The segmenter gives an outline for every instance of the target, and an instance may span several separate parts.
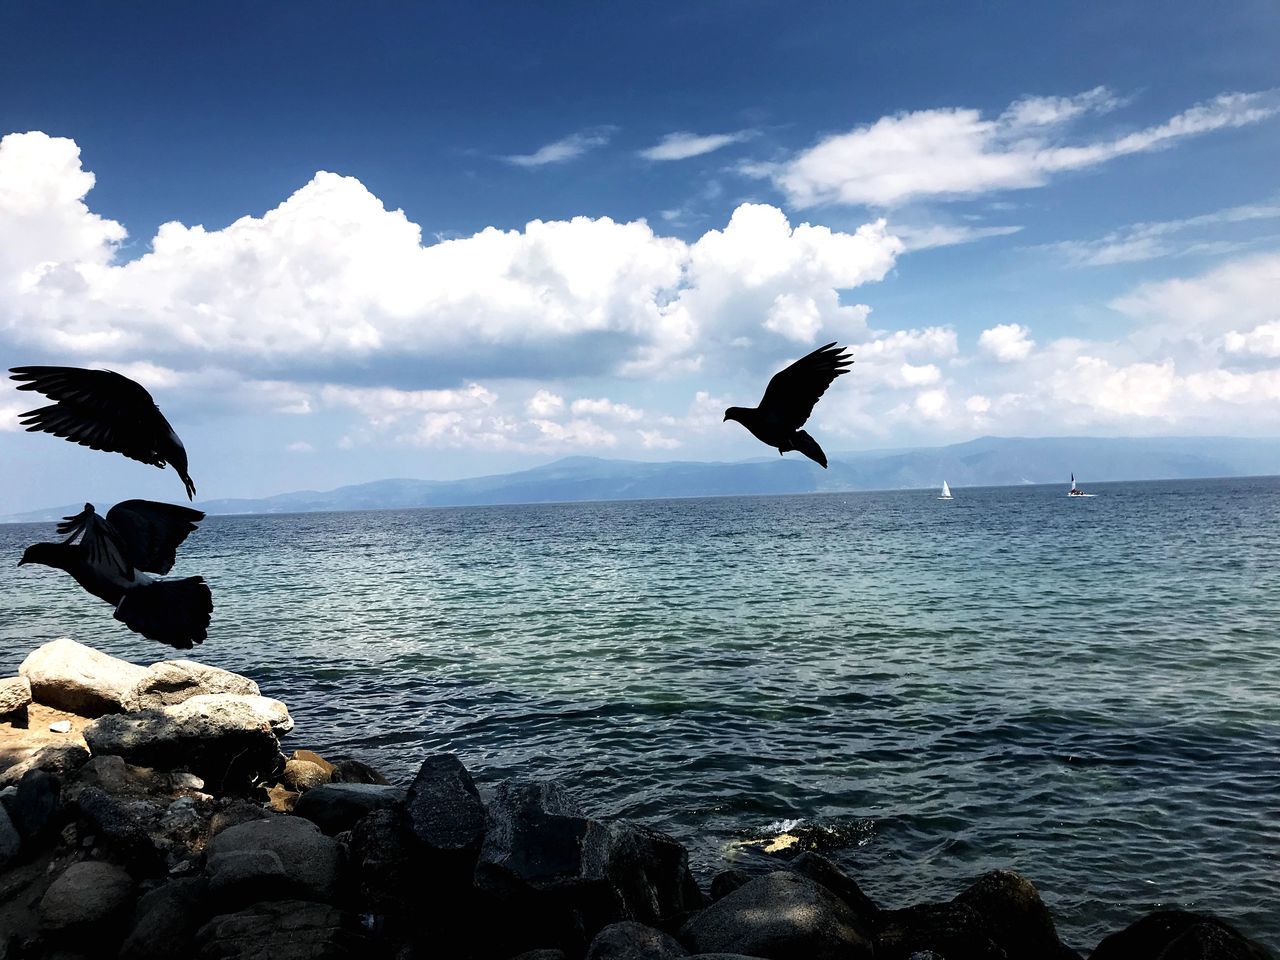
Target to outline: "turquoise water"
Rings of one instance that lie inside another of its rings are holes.
[[[705,876],[730,861],[757,870],[765,856],[733,844],[797,822],[817,831],[870,895],[886,907],[953,895],[982,870],[1011,866],[1035,880],[1070,944],[1082,949],[1148,910],[1167,904],[1219,913],[1270,945],[1280,940],[1280,575],[1280,479],[1092,485],[1097,498],[1069,501],[1060,486],[960,490],[949,504],[923,492],[633,502],[208,519],[184,549],[179,573],[203,573],[215,589],[215,622],[197,658],[248,674],[289,705],[298,725],[291,744],[360,756],[403,779],[427,750],[456,750],[482,782],[518,773],[563,779],[595,814],[635,816],[680,836]],[[168,651],[129,633],[67,577],[0,563],[0,671],[11,672],[35,644],[65,634],[143,663]],[[45,526],[0,526],[0,558],[52,532]]]

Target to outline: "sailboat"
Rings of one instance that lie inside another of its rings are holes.
[[[944,480],[942,487],[941,495],[936,499],[943,500],[950,500],[954,499],[946,481]]]
[[[1093,497],[1094,494],[1085,493],[1084,491],[1078,488],[1072,472],[1071,477],[1071,485],[1067,496],[1074,497]]]

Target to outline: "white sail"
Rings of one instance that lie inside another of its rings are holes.
[[[947,482],[944,480],[941,493],[939,499],[951,499],[953,498]]]
[[[1077,490],[1076,483],[1074,478],[1074,474],[1072,472],[1071,477],[1071,485],[1070,489],[1073,491]]]

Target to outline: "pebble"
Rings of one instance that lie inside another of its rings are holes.
[[[72,726],[70,720],[60,720],[49,725],[49,730],[54,733],[66,733],[70,732]]]

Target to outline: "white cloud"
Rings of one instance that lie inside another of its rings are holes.
[[[423,390],[401,390],[388,387],[366,388],[332,385],[325,385],[320,390],[320,397],[327,406],[348,407],[360,411],[374,426],[384,426],[397,421],[408,414],[449,412],[489,407],[497,401],[497,395],[476,382],[459,389]]]
[[[937,366],[932,364],[922,365],[912,365],[904,362],[899,369],[900,380],[905,386],[922,386],[934,384],[941,380],[941,372]]]
[[[665,435],[658,431],[652,431],[640,430],[639,435],[644,449],[674,449],[681,446],[681,441]]]
[[[546,389],[539,389],[526,403],[526,411],[536,417],[546,418],[558,414],[564,407],[564,398]]]
[[[755,135],[755,131],[744,130],[733,133],[723,134],[699,135],[687,132],[679,132],[668,134],[656,145],[641,151],[640,155],[648,160],[663,161],[682,160],[706,154],[732,144],[744,141]]]
[[[16,432],[23,429],[19,420],[20,414],[31,408],[15,404],[0,404],[0,431],[9,432]]]
[[[1002,362],[1013,362],[1025,359],[1031,352],[1035,345],[1029,336],[1030,331],[1027,327],[1017,324],[1002,324],[982,331],[978,340],[979,347]]]
[[[1016,225],[980,227],[968,225],[934,224],[926,225],[908,225],[895,224],[889,229],[904,242],[904,252],[910,252],[969,243],[995,237],[1011,235],[1020,232],[1024,227]]]
[[[980,416],[985,414],[991,410],[991,401],[986,397],[977,393],[967,398],[965,405],[967,411],[975,415]]]
[[[618,440],[617,436],[589,419],[575,419],[565,423],[537,419],[532,422],[545,438],[557,444],[574,447],[612,447],[617,445]]]
[[[199,365],[238,370],[255,380],[379,380],[381,364],[402,370],[407,363],[445,383],[460,376],[537,377],[609,373],[667,376],[697,368],[707,350],[741,339],[771,351],[772,337],[807,343],[818,337],[865,339],[866,306],[842,303],[841,292],[883,278],[903,247],[879,221],[846,233],[804,223],[795,226],[775,207],[744,203],[723,230],[712,230],[692,244],[655,234],[648,224],[579,217],[566,221],[531,221],[522,231],[488,228],[468,237],[423,244],[419,227],[398,210],[389,210],[355,179],[323,172],[262,217],[245,216],[220,231],[166,222],[144,255],[123,264],[113,259],[122,228],[89,212],[83,201],[93,177],[80,170],[74,142],[36,135],[12,135],[0,141],[0,203],[22,215],[0,219],[0,257],[25,257],[0,276],[0,336],[70,358],[96,357],[116,365],[142,359],[183,372]],[[29,255],[28,236],[39,237],[39,255]]]
[[[311,443],[304,441],[295,441],[287,444],[286,449],[288,452],[299,453],[310,453],[315,452],[315,448]]]
[[[577,415],[599,416],[623,422],[632,423],[643,419],[645,415],[643,411],[622,403],[613,402],[605,398],[592,399],[588,398],[581,398],[573,401],[570,407],[572,414]]]
[[[607,145],[614,131],[614,127],[600,127],[573,134],[547,144],[530,154],[504,156],[504,160],[515,165],[530,168],[566,162],[574,159],[593,149]]]
[[[1055,174],[1094,166],[1122,156],[1161,148],[1188,136],[1259,122],[1280,112],[1280,99],[1275,91],[1224,94],[1189,109],[1163,123],[1110,139],[1093,139],[1070,145],[1061,139],[1062,125],[1086,112],[1112,108],[1116,100],[1100,88],[1072,98],[1031,98],[1013,103],[999,118],[985,119],[979,110],[958,108],[934,109],[883,117],[869,125],[825,139],[783,165],[746,168],[744,172],[770,175],[795,206],[807,207],[827,202],[887,207],[922,198],[950,198],[1042,186]]]
[[[1270,358],[1280,358],[1280,320],[1261,324],[1248,331],[1228,331],[1224,338],[1224,345],[1227,352],[1233,354],[1242,354]]]
[[[948,400],[946,391],[942,389],[934,389],[920,392],[916,397],[913,405],[915,410],[924,418],[933,420],[940,419],[946,416],[948,411]]]

